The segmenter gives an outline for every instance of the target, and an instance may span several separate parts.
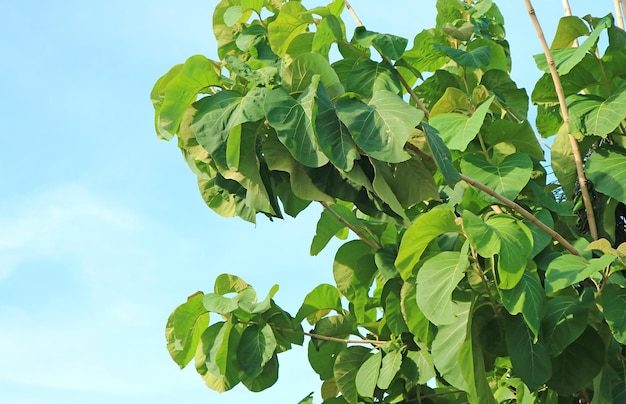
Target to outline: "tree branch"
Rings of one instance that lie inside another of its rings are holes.
[[[524,0],[527,7],[528,13],[535,28],[540,42],[544,51],[559,101],[561,112],[571,145],[575,161],[577,174],[585,209],[591,235],[594,240],[598,240],[598,235],[597,226],[585,175],[581,156],[577,141],[569,132],[569,115],[562,85],[556,67],[555,63],[547,43],[542,29],[530,0]]]
[[[570,252],[575,255],[581,256],[577,249],[561,235],[540,221],[528,211],[515,202],[499,194],[485,185],[477,181],[462,174],[460,174],[462,180],[490,195],[504,203],[505,205],[519,213],[525,218],[545,232],[550,235],[553,239],[557,241]]]
[[[379,250],[381,246],[367,238],[365,234],[358,229],[335,211],[324,201],[319,201],[319,203],[335,217],[339,221],[347,227],[354,233],[362,240],[374,249]]]
[[[624,20],[621,7],[622,0],[614,0],[614,4],[616,17],[617,21],[617,26],[623,30],[624,28]]]
[[[296,330],[288,328],[285,328],[269,324],[271,328],[276,330],[298,334],[307,336],[311,338],[320,340],[338,342],[350,344],[371,344],[376,346],[380,346],[385,344],[390,341],[385,341],[362,339],[352,340],[348,339],[344,339],[333,337],[310,333]]]

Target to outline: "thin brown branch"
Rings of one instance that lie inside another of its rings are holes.
[[[369,239],[366,235],[340,215],[325,202],[320,200],[320,204],[327,210],[339,221],[347,227],[362,240],[374,249],[379,250],[381,246]]]
[[[363,24],[354,10],[348,1],[349,0],[344,0],[344,3],[347,9],[348,9],[356,23],[359,27],[363,26]]]
[[[311,338],[320,340],[338,342],[349,344],[371,344],[376,346],[380,346],[385,344],[390,341],[386,341],[363,339],[354,339],[356,340],[345,339],[327,336],[311,333],[301,331],[288,328],[281,327],[270,324],[270,327],[276,330],[298,334],[307,336]]]
[[[579,256],[581,255],[576,248],[561,235],[540,221],[528,211],[515,202],[501,195],[492,189],[477,181],[462,174],[460,174],[462,180],[488,194],[504,203],[505,205],[514,210],[548,234],[555,240],[559,242],[565,248],[573,254]]]
[[[542,29],[530,0],[524,0],[527,7],[528,13],[535,28],[540,42],[544,51],[559,101],[561,112],[568,135],[572,149],[576,166],[577,174],[585,209],[591,235],[594,240],[598,240],[598,232],[592,204],[583,167],[583,164],[577,140],[569,132],[569,116],[563,88],[557,71],[555,63],[549,48]]]

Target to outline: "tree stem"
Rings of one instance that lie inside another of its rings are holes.
[[[624,20],[622,10],[621,8],[622,2],[621,0],[614,0],[614,4],[616,17],[617,21],[617,26],[623,30],[624,28]]]
[[[318,202],[335,217],[339,221],[347,227],[362,240],[374,249],[378,250],[382,247],[371,240],[362,232],[340,215],[325,202],[323,201]]]
[[[567,131],[575,162],[577,174],[585,209],[591,235],[594,240],[598,240],[598,234],[596,222],[592,204],[583,167],[583,164],[577,140],[573,137],[569,131],[569,115],[562,85],[556,67],[555,63],[547,43],[542,29],[530,0],[524,0],[527,7],[528,13],[535,28],[546,58],[555,87],[565,127]]]
[[[333,337],[310,333],[305,332],[292,329],[286,328],[281,327],[270,324],[270,327],[276,330],[298,334],[307,336],[311,338],[320,340],[338,342],[350,344],[371,344],[376,346],[380,346],[385,344],[390,341],[385,341],[362,339],[351,340],[349,339],[344,339]]]

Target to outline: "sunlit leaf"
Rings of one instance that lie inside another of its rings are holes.
[[[339,389],[344,399],[350,404],[357,404],[358,398],[356,382],[357,373],[362,364],[368,359],[370,350],[361,346],[350,346],[339,354],[335,360],[334,373],[334,378]]]
[[[297,313],[295,319],[299,322],[306,318],[307,318],[312,325],[315,319],[319,319],[316,316],[319,312],[326,313],[331,310],[339,312],[341,311],[341,306],[340,297],[336,287],[326,284],[320,284],[311,291],[305,298],[303,303]]]
[[[380,351],[368,357],[368,359],[360,366],[357,372],[355,380],[356,388],[359,396],[366,397],[373,397],[380,370],[382,358],[382,352]]]
[[[471,116],[459,113],[446,113],[435,116],[429,120],[429,124],[436,128],[447,146],[451,149],[464,151],[472,140],[476,137],[482,125],[490,106],[493,101],[493,96],[485,102],[481,104]]]
[[[626,152],[622,149],[606,149],[602,148],[596,150],[589,158],[586,163],[586,173],[589,179],[593,184],[595,189],[620,201],[626,204]]]
[[[525,270],[519,282],[512,289],[508,290],[502,289],[501,294],[503,303],[509,313],[513,315],[522,313],[524,320],[533,333],[536,340],[539,336],[539,328],[545,311],[546,299],[545,292],[538,276],[536,272]]]
[[[313,19],[304,6],[298,1],[286,2],[280,9],[277,18],[268,24],[268,37],[273,51],[279,56],[284,56],[292,40],[301,33],[305,32],[309,24],[313,24]]]
[[[174,361],[182,368],[186,366],[194,357],[201,336],[208,326],[209,318],[209,314],[203,304],[203,294],[201,293],[189,297],[188,301],[177,307],[168,319],[165,331],[168,352]]]
[[[469,177],[474,179],[490,188],[509,199],[514,199],[521,190],[529,181],[532,171],[533,165],[528,155],[521,153],[514,153],[497,162],[493,161],[488,161],[484,156],[479,154],[469,155],[463,158],[461,162],[461,169],[463,173]]]

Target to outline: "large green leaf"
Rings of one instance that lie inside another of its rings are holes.
[[[346,349],[346,344],[341,342],[327,341],[320,343],[315,342],[316,340],[311,339],[308,345],[308,359],[312,369],[319,375],[321,380],[327,380],[333,378],[334,365],[337,355]]]
[[[533,242],[533,248],[529,258],[533,258],[549,245],[552,239],[545,231],[540,229],[537,225],[527,220],[524,220],[524,224],[529,228],[532,234]],[[535,217],[550,228],[554,228],[554,221],[549,211],[542,209],[534,212]],[[557,205],[551,193],[547,193],[547,201],[554,202],[555,206],[562,208],[564,205]],[[541,200],[543,196],[539,196],[537,200]]]
[[[417,218],[405,233],[400,244],[399,251],[395,264],[404,280],[409,279],[412,275],[415,266],[420,259],[422,254],[430,242],[441,235],[450,232],[461,232],[460,226],[456,223],[454,214],[451,210],[437,209],[423,214]]]
[[[592,383],[593,379],[600,371],[604,365],[606,348],[602,339],[593,328],[587,327],[583,333],[559,355],[551,360],[553,375],[547,383],[549,387],[555,390],[562,396],[568,396],[583,388],[587,385]]]
[[[312,45],[312,50],[326,57],[327,57],[333,43],[339,40],[345,40],[345,28],[342,21],[334,15],[330,14],[324,17],[317,27]]]
[[[280,87],[272,90],[267,94],[265,102],[265,110],[268,122],[276,131],[280,140],[290,152],[294,158],[304,165],[311,167],[320,167],[329,161],[327,156],[322,152],[316,139],[314,126],[315,116],[315,91],[318,83],[313,83],[297,100],[290,96],[286,90]]]
[[[441,137],[450,149],[464,151],[472,140],[475,138],[479,131],[493,101],[494,97],[492,96],[478,107],[471,117],[460,113],[446,113],[433,116],[428,123],[438,130]]]
[[[362,240],[353,240],[342,245],[337,252],[335,258],[333,265],[333,273],[337,288],[354,306],[354,310],[358,321],[364,321],[366,305],[368,304],[368,293],[376,272],[377,268],[374,258],[374,249]]]
[[[487,224],[494,228],[500,239],[501,244],[497,264],[500,288],[505,289],[512,289],[522,278],[526,265],[526,261],[532,250],[532,235],[529,229],[521,222],[507,215],[497,215],[489,218]]]
[[[420,72],[433,72],[444,65],[448,60],[447,54],[435,48],[435,44],[443,44],[448,40],[440,32],[434,29],[429,30],[424,30],[415,36],[413,48],[404,52],[402,58],[410,65]]]
[[[600,258],[596,258],[588,260],[582,257],[573,255],[561,255],[550,262],[546,271],[545,282],[545,289],[547,294],[550,295],[570,286],[576,284],[598,272],[603,271],[605,267],[614,261],[615,257],[609,255],[605,255]]]
[[[382,359],[382,352],[380,351],[368,357],[368,359],[360,366],[357,372],[355,380],[356,388],[359,396],[372,398],[373,397],[379,375]]]
[[[319,254],[326,246],[335,235],[345,239],[346,235],[341,231],[346,229],[346,225],[341,221],[328,209],[324,209],[317,223],[316,229],[316,233],[312,241],[310,249],[310,254],[313,256]],[[354,226],[358,226],[357,220],[353,212],[348,207],[338,204],[334,204],[329,206],[332,211],[338,214],[343,219]]]
[[[305,317],[312,325],[320,318],[331,310],[339,312],[342,310],[340,298],[339,294],[336,288],[328,284],[320,284],[311,291],[305,298],[295,317],[296,321],[301,322]]]
[[[400,335],[409,331],[402,315],[401,301],[401,297],[399,293],[404,282],[399,278],[395,278],[386,282],[383,288],[381,296],[381,301],[384,312],[384,317],[385,323],[393,335]]]
[[[185,367],[193,358],[201,336],[208,326],[209,318],[209,314],[203,304],[203,293],[198,293],[190,297],[188,301],[177,307],[168,318],[165,331],[168,352],[174,361],[178,364],[181,369]]]
[[[500,252],[501,245],[499,236],[492,227],[485,223],[483,219],[475,215],[471,212],[467,210],[464,210],[462,215],[463,219],[463,229],[472,247],[482,256],[486,258],[491,257]]]
[[[550,49],[562,49],[571,47],[575,40],[582,36],[586,36],[589,35],[589,29],[583,20],[574,16],[565,16],[560,19],[555,36],[551,45]]]
[[[478,154],[469,155],[463,158],[461,162],[461,169],[463,173],[469,177],[474,179],[492,189],[505,197],[513,200],[528,182],[532,173],[533,165],[531,160],[527,154],[519,153],[515,153],[505,157],[500,161],[488,161],[484,155]]]
[[[357,374],[362,364],[368,359],[370,350],[361,346],[351,346],[340,353],[335,360],[334,373],[334,379],[344,399],[350,404],[357,404],[358,400],[356,381]]]
[[[626,86],[619,91],[603,101],[597,100],[590,105],[590,110],[583,115],[584,121],[584,132],[590,134],[605,138],[609,134],[613,132],[626,118]]]
[[[278,379],[278,368],[279,368],[277,356],[273,355],[263,368],[262,373],[255,377],[250,377],[243,372],[240,375],[241,381],[251,392],[260,392],[274,385]]]
[[[489,90],[491,94],[495,95],[495,101],[499,102],[508,113],[514,115],[517,120],[524,120],[527,114],[529,101],[528,96],[525,89],[518,87],[507,72],[500,70],[493,69],[484,73],[481,79],[480,84]],[[501,122],[499,119],[494,122]]]
[[[525,121],[520,124],[511,121],[501,120],[495,120],[488,128],[484,137],[485,144],[494,145],[504,142],[513,144],[519,153],[524,153],[535,159],[540,161],[544,159],[544,154],[542,149],[529,122]]]
[[[270,170],[283,171],[289,174],[290,189],[296,197],[306,201],[325,201],[330,203],[334,203],[333,198],[319,190],[305,170],[303,166],[296,161],[291,154],[279,140],[275,135],[266,138],[263,144],[263,154]]]
[[[343,93],[344,89],[336,73],[329,63],[328,60],[318,53],[308,52],[298,56],[289,64],[284,69],[282,80],[282,86],[292,95],[296,95],[307,90],[313,81],[314,76],[319,75],[319,79],[328,93],[331,99],[335,99]]]
[[[542,318],[546,310],[545,306],[546,300],[545,292],[538,276],[536,272],[525,270],[521,279],[513,289],[508,290],[500,289],[502,301],[508,312],[514,315],[522,313],[524,319],[529,328],[533,333],[536,340],[539,336],[539,330]]]
[[[345,171],[350,171],[354,164],[354,160],[359,159],[360,155],[349,131],[345,124],[340,121],[335,108],[322,84],[319,84],[315,95],[315,106],[316,110],[315,127],[316,138],[321,149],[335,166]]]
[[[411,133],[421,120],[424,115],[421,111],[408,105],[397,95],[388,91],[382,90],[375,93],[367,105],[351,99],[341,99],[337,106],[340,118],[348,127],[357,145],[366,153],[379,160],[394,163],[405,161],[410,157],[408,153],[404,151],[404,145],[407,141]]]
[[[393,60],[399,59],[404,52],[408,43],[408,39],[389,34],[382,34],[366,30],[365,27],[355,27],[354,39],[363,47],[367,48],[373,45],[383,55]]]
[[[267,324],[263,327],[254,324],[249,326],[243,331],[239,345],[237,349],[237,356],[239,365],[241,369],[249,378],[254,378],[262,374],[264,367],[273,356],[277,345],[275,337],[271,327]]]
[[[312,16],[304,6],[299,1],[291,1],[286,3],[281,7],[277,17],[268,24],[268,37],[273,51],[279,56],[284,56],[290,44],[296,36],[306,31],[309,24],[314,22]]]
[[[407,327],[417,340],[424,343],[429,344],[434,336],[434,327],[428,320],[417,304],[416,297],[416,291],[415,282],[411,279],[404,283],[401,289],[401,311]]]
[[[626,152],[622,149],[613,148],[611,149],[599,148],[590,156],[586,163],[586,173],[593,184],[595,189],[620,201],[626,204]]]
[[[478,68],[484,67],[490,64],[491,60],[491,49],[487,46],[481,46],[470,51],[466,51],[464,50],[441,45],[435,45],[435,48],[443,52],[458,64],[465,67]]]
[[[196,55],[189,58],[181,67],[176,66],[167,74],[157,82],[151,98],[156,110],[157,126],[157,133],[165,139],[171,139],[173,135],[177,133],[185,110],[196,98],[199,92],[208,87],[220,85],[221,81],[216,64],[202,55]]]
[[[457,169],[453,165],[450,151],[445,144],[439,135],[439,131],[426,123],[422,123],[421,126],[433,155],[434,159],[446,182],[449,186],[453,186],[461,179]]]
[[[383,357],[379,375],[377,383],[378,387],[383,390],[387,390],[391,384],[401,367],[402,361],[402,351],[398,350],[394,350],[389,352]]]
[[[616,340],[623,344],[626,344],[626,289],[614,284],[608,284],[603,288],[600,301],[604,316]]]
[[[457,252],[447,251],[440,253],[425,261],[417,273],[416,282],[416,293],[418,305],[426,317],[433,323],[438,326],[454,323],[459,309],[457,304],[452,298],[452,292],[455,290],[469,264],[466,256],[462,256]]]
[[[582,334],[586,327],[589,314],[590,304],[593,300],[592,294],[586,293],[581,296],[591,297],[582,301],[572,296],[558,296],[549,300],[546,306],[546,313],[541,323],[544,337],[553,356],[559,355],[564,349],[578,338]]]
[[[239,374],[240,370],[237,362],[236,353],[243,328],[246,328],[242,324],[234,325],[231,321],[216,323],[212,325],[203,333],[200,344],[196,353],[196,367],[198,371],[202,376],[207,386],[215,391],[222,392],[232,389],[240,380]]]
[[[523,380],[531,391],[535,391],[545,383],[552,376],[552,365],[550,361],[549,351],[541,340],[535,343],[535,337],[520,315],[514,317],[510,316],[505,316],[506,344],[513,367],[515,376]]]
[[[573,48],[558,49],[551,52],[559,75],[564,75],[570,72],[585,56],[589,52],[595,48],[600,35],[604,30],[612,25],[612,16],[607,16],[600,20],[595,26],[593,31],[586,40],[577,47]],[[534,56],[538,68],[546,73],[550,72],[545,54],[539,54]]]
[[[455,387],[462,390],[467,391],[468,386],[466,381],[459,366],[458,356],[461,349],[466,338],[468,330],[468,321],[471,303],[466,302],[464,303],[458,303],[458,311],[456,320],[454,323],[438,327],[438,332],[432,344],[432,354],[435,366],[446,381]]]
[[[347,66],[351,66],[351,70],[346,69],[345,73],[341,76],[347,92],[353,92],[360,95],[362,100],[366,101],[371,99],[376,92],[383,90],[397,94],[402,90],[402,86],[393,71],[393,67],[386,62],[377,63],[369,59],[364,59],[359,61],[354,65],[348,64]],[[346,66],[346,63],[333,64],[333,66]]]

